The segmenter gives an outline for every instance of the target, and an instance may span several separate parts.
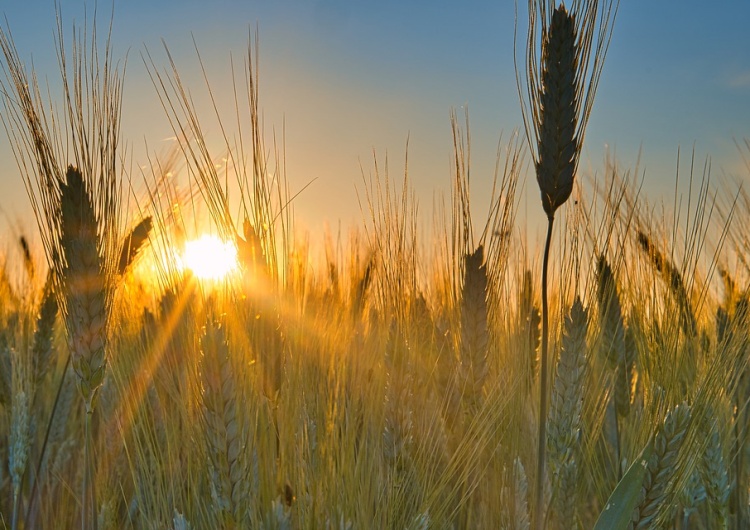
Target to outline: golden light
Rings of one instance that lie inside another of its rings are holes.
[[[186,242],[182,259],[182,263],[185,268],[190,269],[196,277],[206,280],[220,280],[238,268],[236,246],[231,242],[226,242],[214,236],[205,235],[198,239]]]

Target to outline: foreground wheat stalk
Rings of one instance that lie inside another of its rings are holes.
[[[95,409],[97,392],[103,383],[106,369],[107,343],[119,256],[120,186],[118,179],[119,155],[118,149],[122,78],[118,69],[113,67],[108,38],[103,56],[99,56],[95,22],[90,33],[73,31],[72,57],[67,56],[61,20],[58,16],[56,44],[63,95],[62,106],[45,102],[35,74],[29,76],[9,32],[0,31],[0,49],[4,58],[2,88],[5,113],[2,119],[22,175],[40,231],[48,263],[52,269],[58,306],[65,325],[71,365],[75,372],[85,411],[85,427],[83,490],[81,512],[81,528],[96,527],[96,511],[91,462],[91,417]]]
[[[547,290],[549,256],[555,212],[571,195],[586,126],[592,105],[608,44],[614,19],[613,0],[584,0],[573,2],[569,10],[562,4],[553,9],[554,3],[547,0],[530,0],[526,66],[526,95],[524,96],[519,75],[518,85],[523,103],[524,120],[536,168],[537,181],[541,192],[541,200],[548,222],[542,269],[542,325],[540,375],[540,395],[535,518],[536,529],[544,526],[544,501],[548,366],[549,313]]]

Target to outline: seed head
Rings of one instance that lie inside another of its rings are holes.
[[[517,80],[527,135],[533,155],[543,208],[548,217],[553,218],[555,212],[571,196],[585,130],[610,38],[612,26],[616,14],[617,0],[579,0],[572,2],[569,9],[563,4],[553,8],[554,3],[549,0],[529,0],[529,27],[526,63],[526,79],[522,80],[517,66]]]

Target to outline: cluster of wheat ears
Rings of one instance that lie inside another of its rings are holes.
[[[610,159],[604,175],[585,186],[576,180],[583,139],[617,10],[614,0],[574,0],[566,6],[543,0],[529,0],[528,40],[521,46],[517,76],[529,144],[515,138],[500,150],[492,197],[484,226],[475,232],[470,201],[468,128],[453,116],[454,166],[451,195],[435,214],[434,236],[426,240],[419,231],[415,199],[407,178],[396,186],[378,163],[360,193],[364,224],[347,238],[326,236],[319,256],[310,250],[308,236],[295,233],[281,147],[265,145],[259,117],[255,46],[247,55],[245,86],[235,84],[236,132],[221,126],[223,153],[212,152],[190,95],[169,55],[165,70],[146,51],[144,61],[180,147],[137,178],[126,170],[119,134],[124,68],[93,28],[73,33],[71,53],[59,21],[56,35],[63,99],[54,103],[20,58],[8,29],[1,32],[3,122],[38,223],[45,273],[27,237],[18,237],[22,266],[16,270],[4,260],[0,279],[0,527],[16,529],[400,528],[747,528],[750,473],[748,436],[750,293],[738,285],[750,270],[744,216],[750,214],[750,197],[709,183],[709,167],[690,166],[688,206],[660,219],[638,193],[634,178]],[[194,227],[190,210],[203,210],[214,231],[237,244],[240,271],[208,285],[175,265],[171,257]],[[540,264],[515,230],[520,185],[527,167],[535,171],[549,230]],[[194,185],[184,193],[169,176],[181,170]],[[226,157],[226,174],[214,163],[219,155]],[[134,192],[136,179],[146,184],[142,197]]]

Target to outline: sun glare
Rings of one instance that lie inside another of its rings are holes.
[[[196,277],[206,280],[220,280],[237,268],[237,249],[231,242],[225,242],[215,236],[205,235],[198,239],[186,242],[182,261],[185,268],[190,269]]]

